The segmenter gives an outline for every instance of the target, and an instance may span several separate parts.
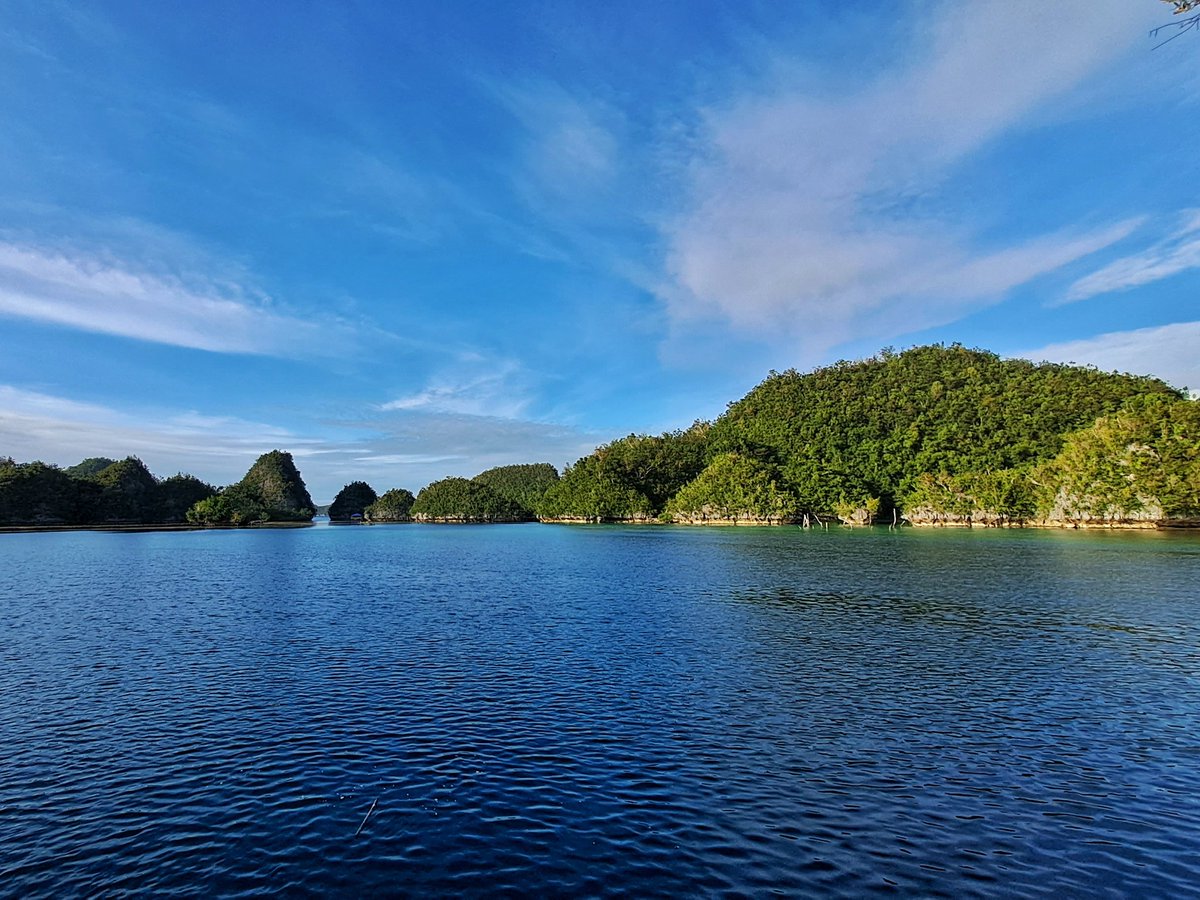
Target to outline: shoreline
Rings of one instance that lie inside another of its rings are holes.
[[[0,534],[22,533],[91,532],[128,533],[241,530],[291,528],[313,528],[314,522],[272,522],[258,524],[237,526],[233,525],[200,525],[184,523],[146,524],[74,525],[0,525]]]
[[[964,521],[915,522],[905,519],[896,524],[849,525],[835,520],[807,526],[797,521],[777,522],[736,519],[712,519],[676,522],[666,522],[652,518],[642,519],[597,521],[593,519],[563,517],[554,519],[495,521],[441,518],[429,520],[412,519],[404,521],[350,523],[340,522],[331,525],[374,525],[405,524],[428,525],[538,524],[576,526],[583,525],[607,526],[611,525],[676,526],[688,528],[731,527],[797,528],[810,530],[827,529],[831,525],[841,528],[885,528],[908,527],[924,529],[1014,529],[1120,531],[1179,531],[1200,530],[1200,518],[1133,522],[1069,521],[1030,521],[1010,523],[988,523]],[[316,522],[271,522],[251,525],[200,525],[184,523],[161,524],[61,525],[0,525],[0,534],[81,532],[131,533],[252,530],[273,529],[301,529],[314,527]]]
[[[914,522],[904,518],[903,524],[916,528],[1014,529],[1073,530],[1149,531],[1164,530],[1188,530],[1200,528],[1200,519],[1159,520],[1139,521],[1117,521],[1109,522],[1092,520],[1069,521],[1032,521],[997,523],[961,521]]]

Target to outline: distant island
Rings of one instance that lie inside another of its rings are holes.
[[[658,435],[629,435],[599,447],[561,472],[546,462],[497,467],[469,479],[453,477],[435,481],[416,494],[398,487],[379,495],[362,480],[344,486],[327,510],[332,523],[485,523],[535,521],[563,523],[672,523],[697,525],[874,524],[1094,527],[1200,526],[1200,403],[1155,378],[1097,371],[1093,368],[1015,360],[959,345],[931,345],[823,367],[808,373],[774,372],[713,422],[696,421],[690,428]],[[90,458],[70,468],[0,459],[0,527],[251,526],[310,523],[316,509],[290,453],[275,449],[259,458],[239,483],[218,489],[184,473],[159,480],[137,459]]]
[[[311,523],[315,507],[290,454],[276,450],[262,455],[239,482],[220,490],[193,476],[181,473],[161,480],[155,477],[140,459],[131,456],[119,461],[98,457],[90,458],[65,470],[40,462],[20,464],[9,458],[0,459],[0,527],[95,527],[251,525]]]

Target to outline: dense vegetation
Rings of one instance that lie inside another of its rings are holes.
[[[415,499],[413,494],[405,489],[400,488],[387,491],[374,502],[367,506],[364,512],[364,517],[370,522],[402,522],[411,520],[411,510]]]
[[[259,501],[265,509],[281,518],[311,519],[314,513],[315,506],[290,453],[276,450],[261,455],[236,487]]]
[[[1060,450],[1064,434],[1091,425],[1097,417],[1116,412],[1127,399],[1149,393],[1176,396],[1166,385],[1152,379],[1103,373],[1082,367],[1003,360],[994,354],[960,347],[928,346],[897,354],[888,351],[859,363],[842,362],[803,376],[793,371],[772,375],[729,409],[713,427],[712,448],[718,451],[737,451],[779,466],[784,480],[794,490],[802,509],[832,513],[840,503],[878,497],[886,510],[911,491],[922,473],[968,474],[1020,467],[1047,461]]]
[[[1152,394],[1130,399],[1117,413],[1098,419],[1093,426],[1065,436],[1061,451],[1052,459],[1040,465],[978,473],[923,473],[905,499],[905,516],[916,523],[983,524],[1056,523],[1129,523],[1200,518],[1200,402]]]
[[[944,473],[922,473],[903,500],[905,520],[919,524],[970,524],[999,525],[1017,524],[1034,520],[1039,510],[1039,492],[1029,470],[1012,469],[995,472],[952,474]]]
[[[453,477],[434,482],[421,491],[412,504],[408,514],[417,521],[476,523],[533,521],[544,494],[558,482],[558,471],[549,463],[498,466],[469,479]]]
[[[181,523],[192,505],[213,495],[214,488],[189,475],[179,474],[163,480],[156,479],[138,458],[129,457],[121,461],[93,458],[65,470],[39,462],[19,464],[8,458],[0,459],[0,526],[132,525]]]
[[[1062,450],[1050,464],[1030,474],[1038,498],[1038,513],[1050,519],[1115,521],[1200,518],[1200,401],[1174,400],[1155,394],[1129,400],[1117,414],[1100,419],[1093,427],[1067,436]]]
[[[485,484],[459,477],[450,477],[432,483],[420,491],[410,511],[414,520],[432,522],[461,522],[465,523],[508,522],[528,520],[529,516],[515,503],[501,496]]]
[[[651,519],[663,512],[668,502],[680,489],[703,471],[709,458],[708,440],[710,425],[697,421],[690,429],[653,436],[631,435],[603,446],[566,469],[559,481],[547,491],[536,511],[542,519],[602,522],[623,520],[640,521]]]
[[[311,521],[315,507],[290,453],[274,450],[260,456],[240,482],[226,488],[219,493],[195,504],[187,513],[187,520],[195,524],[214,525],[247,525],[274,522],[300,522]]]
[[[332,522],[344,522],[364,517],[366,509],[378,499],[376,493],[365,481],[355,481],[343,487],[329,507],[328,516]]]
[[[483,471],[472,480],[477,483],[485,485],[501,497],[518,506],[527,518],[532,518],[548,490],[558,482],[559,476],[557,469],[549,463],[530,464],[502,466]]]
[[[711,425],[657,437],[631,436],[602,447],[569,467],[538,509],[543,519],[595,521],[801,521],[806,517],[833,517],[858,524],[911,512],[910,520],[1012,522],[1061,519],[1060,487],[1074,517],[1116,517],[1123,511],[1154,512],[1153,503],[1109,497],[1083,490],[1080,473],[1070,485],[1054,487],[1067,473],[1084,470],[1059,452],[1086,438],[1066,436],[1094,427],[1098,418],[1122,413],[1128,422],[1132,403],[1174,421],[1175,446],[1139,463],[1165,473],[1144,500],[1166,489],[1168,498],[1185,493],[1184,450],[1200,441],[1191,417],[1197,406],[1157,379],[1107,373],[1077,366],[1029,363],[955,345],[920,347],[852,363],[844,361],[809,373],[773,373]],[[1115,439],[1088,443],[1104,446],[1091,455],[1116,460]],[[1161,506],[1167,516],[1181,515],[1188,505],[1167,498]],[[1150,484],[1144,473],[1137,484]]]
[[[798,512],[794,495],[780,484],[779,472],[773,465],[732,452],[719,454],[695,479],[684,486],[667,505],[666,514],[674,521],[696,523],[713,521],[775,524],[796,520]]]
[[[106,457],[90,457],[73,466],[63,469],[67,474],[76,478],[86,478],[94,476],[117,461]]]

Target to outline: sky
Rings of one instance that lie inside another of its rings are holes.
[[[0,6],[0,406],[0,456],[70,465],[86,457],[137,455],[160,477],[184,470],[217,485],[236,482],[261,452],[288,449],[319,504],[356,479],[382,491],[524,461],[566,466],[598,445],[630,433],[659,433],[715,417],[769,374],[933,342],[958,342],[1001,354],[1159,376],[1177,387],[1200,388],[1200,210],[1194,155],[1200,139],[1200,34],[1150,33],[1172,17],[1159,0],[991,0],[873,4],[612,0],[608,2],[164,2],[8,0]]]

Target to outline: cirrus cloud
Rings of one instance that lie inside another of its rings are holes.
[[[810,361],[848,339],[886,339],[951,322],[1002,297],[1009,291],[1128,236],[1138,222],[1130,219],[1084,229],[1066,228],[1032,236],[1018,226],[1007,238],[982,237],[982,226],[943,187],[959,167],[995,141],[1036,123],[1041,112],[1127,52],[1153,12],[1119,0],[1072,0],[1058,4],[1003,2],[945,5],[918,35],[909,58],[871,80],[847,89],[844,82],[814,86],[811,74],[802,86],[785,75],[708,113],[696,157],[686,174],[690,200],[683,212],[664,226],[666,275],[657,289],[678,335],[705,328],[729,328],[772,344],[786,343]]]
[[[107,257],[63,252],[0,242],[0,316],[25,319],[92,332],[214,352],[282,356],[337,352],[349,339],[347,330],[336,324],[311,322],[271,308],[269,298],[249,295],[242,287],[200,278],[187,283],[180,277],[147,272]]]
[[[1143,251],[1123,257],[1076,281],[1069,289],[1059,305],[1087,299],[1099,295],[1126,290],[1152,283],[1191,269],[1200,268],[1200,210],[1190,209],[1181,213],[1179,226],[1164,239]]]
[[[1085,339],[1056,343],[1014,354],[1031,360],[1094,365],[1103,370],[1129,372],[1135,374],[1152,374],[1179,388],[1190,387],[1194,396],[1200,386],[1200,359],[1196,351],[1200,344],[1200,320],[1103,334]]]

